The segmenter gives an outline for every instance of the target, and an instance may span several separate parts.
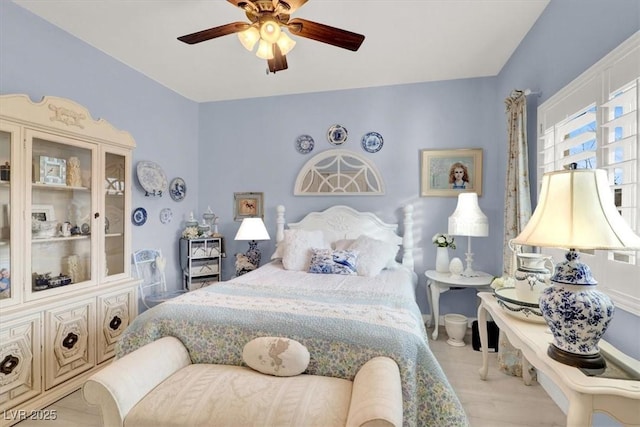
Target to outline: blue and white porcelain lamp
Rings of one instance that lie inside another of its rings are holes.
[[[553,335],[553,341],[547,353],[551,358],[565,364],[578,367],[596,374],[605,370],[606,363],[597,346],[614,315],[614,305],[607,295],[597,290],[597,282],[593,277],[588,266],[580,261],[578,250],[640,250],[640,239],[625,221],[616,208],[605,170],[597,169],[572,169],[548,173],[543,176],[538,204],[531,218],[523,230],[513,241],[517,244],[542,247],[556,247],[569,249],[564,261],[556,264],[555,272],[551,279],[553,285],[544,290],[539,301],[542,314]]]
[[[244,218],[234,240],[244,241],[249,241],[249,249],[245,254],[248,260],[253,264],[256,269],[260,265],[261,253],[257,246],[257,240],[269,240],[270,237],[262,219],[258,217],[253,217],[251,218]]]

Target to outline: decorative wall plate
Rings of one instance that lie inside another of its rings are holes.
[[[340,125],[336,124],[329,128],[327,136],[329,142],[334,145],[341,145],[346,142],[348,137],[348,133],[347,129]]]
[[[139,161],[136,170],[138,179],[145,192],[145,196],[161,196],[167,190],[168,182],[165,173],[157,163],[150,161]]]
[[[185,181],[179,177],[175,177],[171,182],[169,186],[169,193],[171,198],[175,201],[181,201],[185,198],[187,190]]]
[[[173,211],[169,208],[165,208],[160,211],[159,218],[160,216],[160,222],[163,224],[167,224],[171,222],[173,215]]]
[[[314,142],[313,138],[309,135],[300,135],[296,140],[296,148],[299,153],[303,154],[307,154],[313,150],[314,146]]]
[[[139,226],[143,225],[146,222],[147,218],[147,213],[145,209],[141,207],[139,207],[134,210],[132,214],[132,221],[134,225]]]
[[[375,132],[369,132],[362,137],[361,142],[362,148],[366,151],[370,153],[374,153],[379,152],[383,145],[383,137],[379,133]]]

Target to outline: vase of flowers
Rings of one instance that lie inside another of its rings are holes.
[[[434,235],[432,239],[432,243],[436,246],[437,253],[436,254],[436,264],[435,268],[437,272],[444,273],[449,272],[449,257],[448,250],[449,248],[454,249],[456,248],[453,236],[446,234],[439,233]]]

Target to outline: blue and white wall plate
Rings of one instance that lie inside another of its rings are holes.
[[[179,177],[175,177],[171,182],[169,186],[169,193],[172,200],[177,201],[181,201],[185,198],[187,189],[185,181]]]
[[[145,191],[145,196],[162,196],[163,192],[165,192],[167,188],[167,179],[165,174],[161,167],[157,163],[150,161],[139,161],[136,168],[138,180]]]
[[[169,208],[165,208],[161,210],[159,215],[160,221],[163,224],[167,224],[171,222],[173,215],[173,211]]]
[[[379,133],[375,132],[368,132],[362,137],[361,142],[362,148],[366,151],[370,153],[374,153],[379,152],[383,145],[383,137]]]
[[[348,137],[348,133],[347,129],[340,125],[336,124],[329,128],[327,136],[329,142],[334,145],[341,145],[346,142]]]
[[[314,142],[313,138],[309,135],[300,135],[296,140],[296,149],[299,153],[303,154],[307,154],[313,150],[314,146]]]
[[[141,207],[139,207],[134,210],[132,214],[132,223],[137,226],[141,226],[142,225],[146,222],[147,218],[147,213],[145,209]]]

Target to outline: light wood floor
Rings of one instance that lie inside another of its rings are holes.
[[[497,370],[497,353],[490,353],[490,368],[487,381],[479,380],[478,371],[481,364],[481,353],[472,350],[470,333],[464,341],[468,344],[463,347],[453,347],[446,343],[446,333],[442,327],[437,341],[430,340],[430,345],[461,401],[467,413],[472,427],[538,427],[565,426],[566,416],[548,396],[542,387],[536,383],[531,386],[524,386],[522,379],[505,375]],[[19,427],[98,427],[102,426],[99,410],[85,404],[78,390],[47,408],[57,412],[57,421],[24,421],[18,424]]]

